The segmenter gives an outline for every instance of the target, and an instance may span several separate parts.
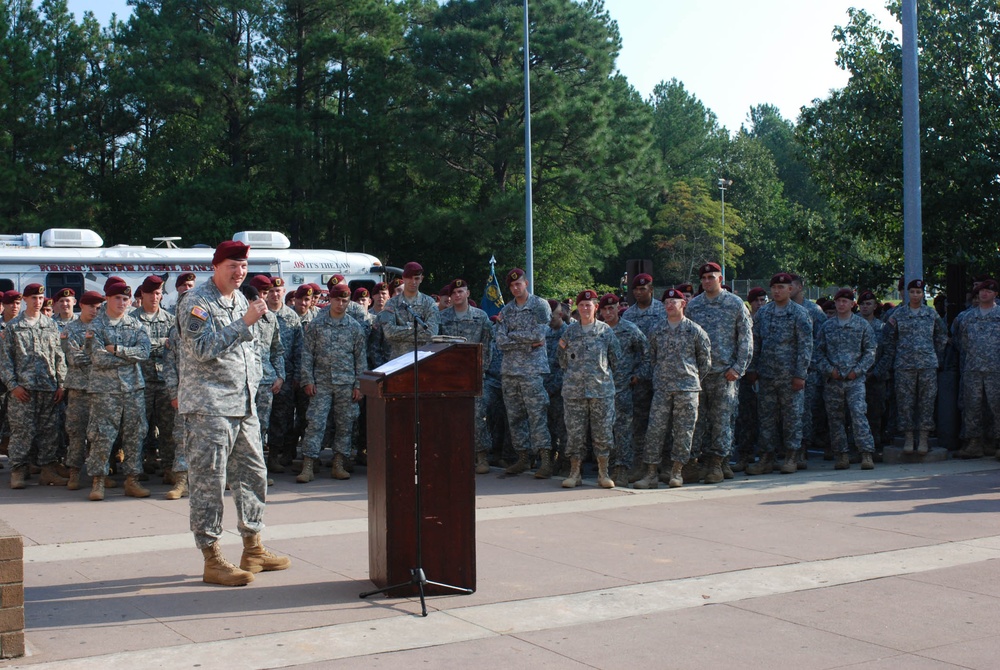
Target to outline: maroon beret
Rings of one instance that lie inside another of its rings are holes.
[[[105,294],[109,286],[114,283],[127,283],[124,279],[118,276],[109,276],[105,283],[104,288]]]
[[[663,294],[661,298],[661,302],[670,299],[679,299],[684,301],[688,300],[686,296],[681,290],[674,288],[668,288]]]
[[[770,285],[773,286],[776,284],[792,284],[794,280],[791,274],[783,272],[773,275],[770,281]]]
[[[399,278],[394,278],[389,284],[389,289],[390,293],[394,293],[396,289],[403,285],[403,281]]]
[[[110,297],[120,295],[124,295],[128,297],[132,296],[131,288],[125,282],[114,282],[105,286],[105,296]]]
[[[464,279],[458,278],[452,281],[450,285],[450,292],[454,292],[456,289],[463,288],[470,289],[467,283]]]
[[[855,293],[852,289],[848,288],[840,288],[834,296],[834,300],[845,298],[854,301],[856,297]]]
[[[452,292],[452,284],[450,283],[441,288],[438,293],[439,296],[449,296]]]
[[[69,297],[75,297],[75,291],[71,288],[63,288],[54,296],[58,299]]]
[[[403,269],[403,278],[410,278],[423,274],[423,267],[419,263],[411,261],[406,264]]]
[[[653,282],[652,276],[646,273],[640,273],[634,277],[631,284],[631,288],[635,288],[641,286],[651,285]]]
[[[253,277],[250,281],[250,285],[259,292],[267,291],[273,287],[273,282],[271,278],[266,275],[258,274]]]
[[[286,287],[286,281],[281,277],[271,277],[270,279],[272,287]]]
[[[23,297],[44,296],[44,288],[42,284],[36,283],[31,283],[24,288],[22,293]]]
[[[329,290],[329,298],[344,298],[351,299],[351,290],[348,284],[341,283],[333,285]]]
[[[709,262],[704,264],[699,267],[699,277],[707,273],[716,272],[720,272],[721,274],[721,269],[720,265],[714,262]]]
[[[46,307],[52,307],[53,305],[53,298],[46,298],[43,302],[43,308]]]
[[[84,305],[98,305],[105,302],[105,297],[96,291],[87,291],[80,297],[80,303]]]
[[[599,301],[600,297],[596,291],[590,289],[586,289],[578,293],[576,297],[576,303],[578,304],[582,301]]]
[[[925,282],[921,279],[913,279],[908,283],[907,288],[908,290],[913,289],[921,289],[921,290],[925,288]]]
[[[385,282],[379,282],[375,284],[372,290],[372,293],[379,293],[383,291],[383,290],[388,291],[390,286]]]
[[[991,278],[987,278],[979,282],[977,292],[983,290],[989,290],[994,292],[998,292],[998,284],[997,280]]]
[[[693,293],[694,289],[693,285],[689,283],[683,283],[675,286],[675,288],[683,293]]]
[[[344,275],[340,274],[335,274],[330,277],[327,283],[327,287],[328,289],[337,284],[344,283],[345,279]]]
[[[294,296],[299,299],[310,297],[312,297],[314,293],[313,287],[309,284],[304,284],[299,286],[295,292]]]
[[[869,290],[864,290],[866,291],[861,292],[859,298],[858,297],[859,302],[863,302],[867,300],[878,300],[873,292]]]
[[[21,293],[15,290],[10,290],[3,293],[2,300],[2,304],[12,304],[17,301],[22,299]]]
[[[181,273],[177,278],[175,282],[175,288],[180,286],[181,284],[185,284],[189,282],[196,282],[196,274],[189,272],[185,273]]]
[[[600,308],[613,305],[618,305],[620,301],[619,297],[612,293],[608,293],[601,297],[599,303]]]
[[[767,292],[763,288],[759,287],[753,287],[748,293],[748,301],[753,301],[761,297],[767,297]]]
[[[144,279],[143,283],[140,285],[139,290],[143,292],[149,292],[151,293],[158,289],[161,289],[164,282],[161,277],[154,275],[150,275]]]
[[[506,282],[508,286],[515,281],[525,278],[526,275],[524,270],[520,268],[513,268],[507,273],[506,278]]]
[[[241,242],[234,240],[227,240],[219,244],[216,248],[212,261],[212,265],[217,265],[227,260],[242,261],[246,261],[251,247]]]
[[[371,296],[370,295],[368,289],[364,287],[359,287],[353,292],[352,296],[352,300],[356,301],[356,302],[363,298],[367,298]],[[331,292],[331,296],[333,295]]]

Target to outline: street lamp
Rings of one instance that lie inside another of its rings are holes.
[[[718,178],[718,185],[721,195],[722,246],[721,268],[722,270],[722,283],[725,283],[726,277],[725,242],[725,195],[726,189],[732,185],[733,181],[722,178]]]

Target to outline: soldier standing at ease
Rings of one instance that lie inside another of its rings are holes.
[[[551,438],[547,423],[548,395],[544,387],[543,376],[550,371],[544,338],[551,318],[551,309],[546,301],[530,293],[524,271],[518,267],[506,273],[506,281],[514,299],[503,307],[499,315],[494,332],[498,348],[503,353],[502,368],[503,397],[507,413],[512,445],[519,459],[505,470],[506,474],[515,475],[529,470],[533,454],[539,454],[541,461],[534,477],[542,479],[551,477]]]
[[[561,472],[565,467],[565,474],[569,473],[570,466],[566,452],[566,445],[568,440],[562,391],[564,373],[558,362],[559,343],[568,326],[569,319],[567,306],[550,298],[547,302],[551,311],[549,326],[545,333],[546,352],[549,368],[549,372],[543,376],[543,382],[548,398],[547,423],[551,440],[552,462],[559,462]]]
[[[937,371],[941,364],[948,341],[947,327],[934,309],[925,304],[925,282],[915,278],[907,284],[908,305],[896,307],[886,325],[886,355],[892,362],[896,400],[898,428],[904,432],[904,453],[914,452],[914,432],[919,432],[917,448],[918,453],[928,453],[928,434],[934,427],[934,414],[937,392]]]
[[[389,347],[389,359],[408,353],[412,355],[414,340],[414,327],[417,329],[417,344],[427,344],[439,331],[439,322],[437,302],[429,296],[418,292],[424,276],[422,266],[414,261],[404,265],[402,292],[390,298],[377,318],[384,337]],[[426,328],[414,324],[414,313],[426,323]]]
[[[33,283],[25,287],[23,294],[25,309],[7,324],[2,333],[2,344],[0,348],[0,377],[9,392],[7,415],[11,433],[8,454],[11,467],[10,484],[11,489],[24,489],[29,466],[29,454],[33,444],[37,445],[37,463],[41,468],[40,484],[63,486],[68,483],[56,470],[56,453],[60,431],[57,405],[63,397],[66,367],[59,339],[59,329],[52,320],[40,312],[45,298],[42,284]]]
[[[737,464],[731,468],[735,472],[742,472],[753,459],[757,448],[758,432],[758,423],[757,392],[756,385],[749,382],[745,377],[739,382],[738,397],[738,407],[736,428],[734,436],[735,447],[737,454]],[[751,326],[754,317],[761,307],[767,303],[767,293],[763,288],[755,287],[748,292],[747,300],[750,307]]]
[[[633,484],[636,489],[658,489],[658,469],[669,430],[672,437],[670,453],[672,465],[667,484],[672,488],[683,486],[683,466],[689,459],[697,420],[702,380],[710,373],[712,367],[710,338],[703,328],[684,316],[685,294],[677,289],[668,289],[663,297],[667,319],[663,327],[653,333],[649,341],[650,359],[654,391],[643,460],[646,465],[645,476]]]
[[[961,393],[963,401],[962,426],[962,437],[968,441],[958,455],[963,458],[978,458],[986,454],[986,441],[1000,439],[1000,308],[996,303],[999,284],[996,279],[988,278],[979,282],[976,288],[979,304],[963,312],[961,320],[956,319],[956,342],[961,358]],[[988,423],[985,419],[987,414],[992,418],[992,436],[988,435]]]
[[[609,325],[596,320],[599,298],[594,290],[584,290],[577,295],[576,302],[580,319],[566,328],[558,344],[558,363],[565,372],[562,388],[567,436],[566,453],[570,461],[570,474],[562,483],[563,488],[573,488],[581,484],[581,463],[589,432],[598,466],[598,484],[603,488],[614,488],[615,484],[609,475],[609,458],[614,442],[615,390],[614,374],[621,352],[618,339]]]
[[[170,398],[171,406],[174,410],[174,427],[173,432],[175,447],[174,461],[170,466],[173,476],[174,483],[172,488],[165,493],[164,498],[168,500],[176,500],[189,496],[188,473],[185,439],[184,418],[178,411],[179,362],[178,355],[180,348],[180,338],[176,318],[164,346],[162,375],[167,393]],[[175,310],[181,306],[187,291],[178,294]]]
[[[112,448],[119,435],[125,458],[122,464],[126,477],[124,492],[127,497],[147,498],[151,493],[139,483],[138,476],[142,471],[142,443],[148,427],[145,410],[144,381],[140,364],[149,358],[151,347],[148,332],[138,319],[128,314],[132,299],[131,289],[123,282],[113,281],[105,285],[106,307],[92,323],[93,336],[88,342],[91,365],[88,390],[91,402],[87,433],[90,450],[86,468],[93,479],[89,500],[102,501],[105,493],[105,477],[109,474],[108,463]]]
[[[270,309],[261,316],[254,326],[257,356],[262,369],[262,376],[257,390],[256,407],[260,425],[262,446],[268,455],[268,460],[272,459],[268,443],[270,422],[274,397],[281,391],[285,376],[285,350],[281,341],[278,318]],[[269,293],[272,289],[272,279],[265,275],[257,275],[251,279],[250,285],[257,290],[260,298],[266,301]]]
[[[70,474],[67,486],[69,490],[79,490],[80,474],[87,452],[87,434],[90,407],[89,376],[91,365],[88,340],[93,337],[91,326],[105,300],[104,296],[94,291],[87,291],[80,297],[80,317],[72,321],[63,328],[60,338],[67,365],[67,374],[65,384],[67,398],[65,424],[68,441],[66,464]]]
[[[772,301],[762,306],[753,319],[754,351],[747,377],[748,383],[758,383],[758,405],[760,420],[760,436],[759,440],[760,460],[747,466],[745,471],[748,476],[773,473],[775,451],[780,444],[785,449],[785,461],[780,470],[783,475],[797,472],[796,454],[802,441],[802,417],[804,409],[804,391],[813,351],[813,328],[811,319],[804,308],[791,300],[793,278],[789,273],[779,273],[771,278]]]
[[[825,379],[823,396],[828,417],[832,448],[836,455],[835,469],[848,469],[850,464],[845,424],[849,419],[852,429],[851,434],[862,456],[861,469],[873,469],[874,441],[866,415],[865,384],[867,373],[874,363],[877,347],[874,333],[864,318],[853,313],[855,295],[852,289],[842,287],[834,296],[836,316],[827,320],[821,328],[817,346],[817,368]]]
[[[267,465],[269,472],[282,473],[295,457],[299,435],[295,428],[296,397],[298,390],[298,372],[303,333],[300,319],[293,309],[284,303],[286,284],[285,279],[280,277],[271,277],[271,287],[265,298],[269,312],[277,318],[279,335],[284,349],[285,378],[280,390],[273,397],[267,444],[269,445]]]
[[[351,478],[344,465],[351,454],[351,437],[353,426],[358,416],[361,397],[359,376],[367,368],[366,337],[363,326],[346,314],[351,294],[348,284],[336,284],[330,290],[330,305],[314,319],[305,335],[300,363],[299,380],[305,393],[310,399],[303,445],[303,469],[296,479],[297,483],[309,483],[314,477],[314,465],[318,460],[322,440],[331,414],[336,428],[331,445],[334,453],[331,476],[336,479],[345,480]]]
[[[257,572],[289,568],[290,559],[272,554],[262,546],[260,536],[266,497],[266,468],[260,441],[260,430],[254,398],[261,377],[252,328],[268,308],[262,298],[249,303],[239,290],[247,274],[249,246],[233,240],[219,244],[213,257],[213,277],[188,293],[178,313],[178,330],[182,341],[179,356],[179,412],[184,415],[185,443],[189,467],[191,528],[205,559],[203,581],[232,587],[249,583]],[[244,548],[239,569],[224,558],[218,542],[222,535],[223,500],[227,481],[232,491]]]
[[[74,309],[77,302],[75,291],[71,288],[63,288],[58,291],[54,297],[54,312],[53,320],[57,326],[61,331],[70,323],[77,318]]]

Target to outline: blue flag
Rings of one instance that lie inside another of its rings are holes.
[[[504,305],[504,301],[499,283],[495,273],[495,261],[491,266],[490,272],[481,302],[480,308],[484,310],[488,316],[493,316],[499,313],[501,309]]]

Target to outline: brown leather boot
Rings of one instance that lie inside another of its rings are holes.
[[[668,488],[678,488],[683,486],[684,482],[683,470],[684,464],[678,461],[673,461],[671,470],[668,481]]]
[[[581,457],[574,457],[570,459],[571,468],[568,477],[564,479],[561,485],[564,488],[573,488],[578,486],[582,483],[581,468]]]
[[[514,463],[505,469],[505,474],[510,475],[517,475],[527,471],[530,467],[530,456],[527,451],[518,451],[518,460]]]
[[[608,468],[609,457],[597,457],[598,467],[598,476],[597,480],[600,487],[607,489],[615,488],[615,482],[609,477]]]
[[[722,468],[722,457],[718,455],[713,455],[709,457],[708,466],[708,470],[703,480],[705,484],[716,484],[722,482],[725,477]]]
[[[41,467],[41,471],[39,481],[39,485],[58,486],[66,486],[68,480],[60,476],[56,469],[55,464],[48,464]]]
[[[336,453],[332,464],[331,477],[338,480],[345,480],[350,479],[350,473],[344,468],[344,454]]]
[[[534,478],[539,479],[547,479],[552,477],[552,470],[551,451],[548,449],[543,449],[539,451],[540,463],[538,468],[534,474]]]
[[[89,500],[94,501],[103,501],[105,496],[105,478],[101,476],[93,477],[92,485],[92,489],[89,495]]]
[[[80,468],[71,468],[69,472],[69,477],[67,483],[67,488],[74,491],[80,488]]]
[[[275,555],[263,547],[258,533],[250,536],[243,536],[243,544],[244,548],[240,563],[240,568],[254,574],[264,571],[274,571],[287,569],[290,565],[290,558]]]
[[[186,471],[173,472],[174,485],[164,496],[166,500],[176,500],[189,496],[189,491],[188,480]]]
[[[861,457],[862,457],[861,466],[861,470],[870,470],[874,469],[874,465],[873,454],[870,452],[862,452]]]
[[[785,462],[781,465],[780,472],[782,474],[791,474],[796,473],[798,469],[797,464],[797,454],[798,450],[792,450],[786,454]]]
[[[842,452],[837,454],[836,461],[834,466],[836,470],[850,469],[850,463],[849,454],[846,452]]]
[[[242,586],[248,584],[255,579],[251,572],[239,568],[225,559],[217,542],[201,550],[205,560],[203,578],[205,583],[227,586]]]
[[[769,452],[761,455],[761,457],[759,461],[749,464],[745,469],[745,474],[753,476],[772,473],[774,468],[774,452]]]
[[[130,497],[141,498],[150,497],[150,491],[141,485],[138,480],[138,475],[127,475],[123,490],[125,495]]]
[[[296,483],[306,483],[311,482],[314,478],[314,459],[309,457],[304,457],[302,464],[302,471],[296,478]]]

